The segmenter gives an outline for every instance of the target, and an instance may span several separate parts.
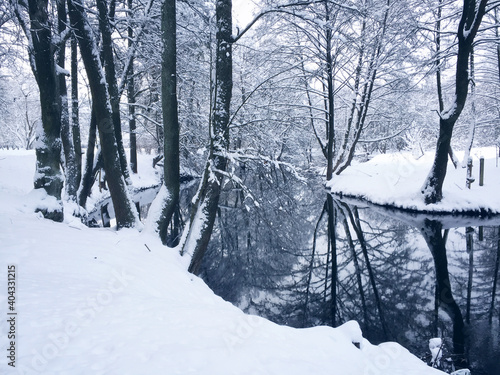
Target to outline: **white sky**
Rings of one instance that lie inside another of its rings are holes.
[[[258,3],[258,0],[233,0],[233,11],[234,25],[241,29],[247,25],[254,17],[254,14],[257,13],[258,7],[256,4]]]

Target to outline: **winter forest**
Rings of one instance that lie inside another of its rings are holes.
[[[500,375],[500,194],[500,0],[7,0],[0,2],[0,256],[2,284],[9,294],[1,296],[3,357],[0,366],[13,374],[328,374],[436,374],[440,373]],[[72,323],[74,335],[62,326]]]

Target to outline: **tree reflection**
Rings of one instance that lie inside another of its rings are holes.
[[[500,319],[497,299],[500,253],[498,218],[486,222],[457,217],[431,217],[398,212],[336,199],[329,195],[315,194],[315,186],[300,185],[292,189],[279,175],[274,175],[274,190],[264,185],[270,182],[267,175],[254,182],[261,186],[259,199],[274,203],[249,210],[241,193],[226,187],[222,208],[219,214],[219,229],[202,266],[202,275],[215,292],[250,313],[264,316],[278,323],[298,327],[321,325],[336,326],[353,319],[359,322],[365,337],[375,344],[389,340],[396,341],[423,358],[429,352],[428,342],[431,337],[443,337],[447,357],[453,357],[454,367],[490,368],[488,374],[495,374],[496,364],[487,365],[500,353],[499,323]],[[477,241],[478,232],[464,229],[484,225],[484,241]]]
[[[465,357],[465,327],[463,317],[459,307],[454,298],[452,292],[448,268],[448,261],[446,251],[446,237],[442,233],[442,223],[436,220],[425,219],[422,227],[421,232],[431,252],[434,261],[437,290],[436,296],[438,302],[438,306],[446,312],[452,321],[453,325],[453,348],[455,356],[455,364],[460,368],[467,367],[467,361]]]

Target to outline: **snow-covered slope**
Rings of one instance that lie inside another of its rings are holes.
[[[365,199],[376,204],[396,206],[402,208],[424,211],[451,212],[472,211],[482,209],[500,213],[500,195],[498,191],[500,184],[500,169],[497,165],[495,146],[490,148],[473,149],[471,153],[473,160],[473,176],[475,180],[470,190],[466,188],[466,169],[459,167],[455,170],[452,163],[448,163],[447,173],[443,189],[443,200],[439,204],[425,205],[420,190],[431,168],[434,156],[433,152],[428,152],[417,160],[409,153],[400,153],[379,155],[365,163],[354,163],[339,176],[335,176],[328,184],[332,192]],[[479,159],[482,155],[485,160],[485,169],[484,186],[479,186]],[[463,154],[456,153],[461,158]]]
[[[0,374],[115,374],[119,375],[192,374],[374,374],[437,374],[442,373],[428,367],[398,344],[390,343],[374,346],[362,338],[357,322],[349,322],[336,329],[321,327],[300,330],[276,325],[264,319],[247,315],[215,295],[199,278],[187,273],[179,255],[165,248],[153,235],[130,230],[89,229],[73,221],[60,224],[45,220],[30,211],[29,196],[34,166],[34,155],[0,151],[0,349]],[[7,270],[8,265],[15,265],[16,282],[14,357],[16,368],[8,366],[11,344],[7,337],[13,326],[8,323]],[[361,349],[357,348],[352,342],[361,342]]]

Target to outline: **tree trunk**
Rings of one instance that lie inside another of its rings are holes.
[[[223,176],[221,172],[225,172],[227,163],[226,155],[229,145],[229,130],[230,108],[233,82],[232,81],[232,46],[233,40],[231,35],[232,31],[232,0],[219,0],[216,4],[216,11],[217,31],[216,38],[217,42],[215,84],[215,96],[212,121],[210,152],[203,179],[199,190],[198,201],[195,207],[195,212],[192,218],[187,239],[182,251],[192,255],[189,271],[194,273],[198,272],[212,232],[217,210]]]
[[[71,41],[71,92],[72,114],[72,130],[74,150],[75,154],[76,178],[76,182],[77,186],[80,186],[82,174],[82,151],[80,131],[79,116],[78,82],[78,71],[77,48],[77,41],[75,36],[72,32]]]
[[[92,104],[91,117],[89,128],[88,142],[87,146],[85,168],[79,194],[79,203],[81,207],[86,208],[86,203],[87,199],[90,195],[91,191],[95,178],[95,174],[93,173],[94,167],[94,157],[97,135],[97,123],[94,107]]]
[[[61,72],[58,75],[59,92],[61,99],[61,136],[64,155],[65,175],[66,189],[67,199],[72,202],[77,202],[78,180],[79,170],[78,172],[74,145],[72,131],[70,124],[66,79],[65,73]],[[67,22],[66,5],[65,0],[58,0],[57,6],[58,16],[58,31],[60,35],[65,31]],[[57,59],[57,64],[61,69],[65,69],[66,43],[62,42],[59,48]]]
[[[325,0],[326,23],[327,27],[325,34],[326,44],[326,59],[327,67],[326,65],[327,81],[327,94],[328,108],[327,115],[328,119],[326,136],[327,134],[327,180],[331,180],[333,173],[333,158],[335,150],[334,115],[334,84],[333,73],[332,50],[332,30],[329,24],[330,18],[328,4]]]
[[[102,55],[104,66],[105,76],[108,87],[108,92],[111,105],[112,118],[120,165],[126,183],[131,185],[131,183],[123,141],[121,125],[121,120],[119,104],[120,104],[120,98],[116,76],[115,61],[113,53],[113,44],[111,34],[111,26],[108,14],[107,0],[97,0],[97,5],[99,16],[99,28],[101,32],[102,40]]]
[[[137,149],[136,130],[135,107],[135,91],[134,68],[134,53],[132,53],[130,66],[128,72],[127,91],[129,115],[129,126],[130,148],[130,166],[133,173],[137,174],[138,170],[137,167]],[[127,29],[128,35],[128,46],[130,52],[133,48],[133,38],[134,36],[132,24],[132,20],[133,0],[127,0],[128,8],[130,13],[128,19],[129,24]]]
[[[96,44],[89,28],[83,6],[80,0],[69,0],[68,5],[71,24],[77,36],[81,54],[88,77],[99,134],[103,164],[114,208],[118,228],[135,226],[138,222],[135,206],[128,194],[125,180],[123,176],[115,133],[110,99]]]
[[[28,5],[31,24],[30,30],[33,47],[32,51],[34,63],[34,74],[39,88],[42,122],[42,128],[37,132],[36,163],[36,169],[34,183],[35,189],[44,189],[46,193],[56,199],[56,207],[48,208],[39,208],[35,210],[43,213],[44,217],[55,221],[62,222],[64,217],[61,199],[61,192],[63,185],[63,178],[60,170],[61,146],[61,99],[58,86],[51,27],[48,15],[48,1],[29,0]]]
[[[163,4],[162,13],[162,36],[163,40],[162,83],[162,107],[163,115],[164,145],[163,149],[164,157],[164,186],[166,190],[161,215],[158,222],[158,228],[161,240],[164,244],[168,242],[168,228],[171,222],[174,214],[179,205],[180,183],[179,135],[178,105],[177,98],[177,75],[176,60],[177,56],[176,43],[176,0],[165,0]],[[178,228],[173,228],[173,232],[177,232]]]
[[[439,112],[442,112],[444,109],[444,102],[442,90],[441,67],[441,28],[442,6],[442,0],[439,0],[435,34],[436,54],[435,62],[436,68],[436,83],[438,99],[439,108]],[[458,165],[458,160],[455,155],[451,146],[451,144],[448,152],[450,159],[453,163],[456,169]]]
[[[472,45],[476,34],[485,12],[487,0],[481,0],[476,12],[476,0],[464,0],[462,14],[457,33],[458,43],[458,49],[455,79],[455,97],[453,103],[449,109],[440,112],[440,129],[436,149],[435,158],[430,172],[421,190],[426,204],[430,204],[440,202],[442,198],[442,188],[446,174],[448,158],[448,151],[451,146],[451,139],[454,126],[464,107],[467,98],[469,79],[469,57],[472,50]]]
[[[468,130],[467,145],[462,162],[462,168],[466,168],[471,151],[473,146],[475,135],[477,114],[476,109],[476,98],[475,77],[475,73],[474,50],[472,46],[470,56],[470,77],[471,83],[470,87],[471,105],[471,114],[472,120],[468,126]]]

